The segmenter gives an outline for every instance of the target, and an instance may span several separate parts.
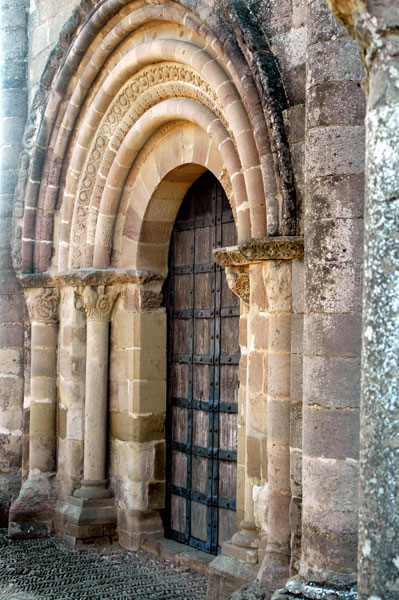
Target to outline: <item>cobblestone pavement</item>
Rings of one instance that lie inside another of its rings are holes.
[[[70,549],[58,538],[41,540],[13,541],[8,539],[4,528],[0,533],[0,598],[11,600],[40,600],[44,599],[71,600],[109,600],[114,599],[147,600],[204,600],[206,595],[206,577],[165,560],[156,558],[144,551],[132,552],[124,551],[119,547]]]

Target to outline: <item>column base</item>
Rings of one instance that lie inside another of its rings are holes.
[[[222,546],[222,553],[223,555],[232,557],[250,564],[258,564],[258,554],[259,542],[258,531],[254,522],[241,521],[239,529],[232,537],[231,541],[225,542]]]
[[[254,582],[257,576],[260,566],[251,564],[233,557],[221,554],[210,563],[207,590],[207,600],[226,600],[231,597],[236,598],[236,594],[240,592],[243,586],[248,587],[249,583]]]
[[[337,588],[327,584],[324,585],[311,583],[302,581],[298,578],[294,577],[289,579],[284,589],[278,590],[272,595],[271,600],[358,600],[357,586],[354,585],[343,588]]]
[[[107,486],[109,480],[95,481],[82,480],[80,486],[70,498],[68,503],[61,503],[57,504],[55,519],[57,533],[61,534],[64,540],[73,547],[84,545],[108,545],[117,539],[117,515],[114,498],[111,490]]]
[[[133,509],[120,511],[119,538],[120,545],[127,549],[135,551],[139,549],[145,540],[150,539],[164,538],[164,530],[161,517],[159,511],[142,511]]]
[[[284,585],[290,574],[290,548],[286,547],[275,547],[271,545],[266,545],[265,554],[259,573],[258,577],[260,589],[270,595],[278,588]]]
[[[17,475],[0,475],[0,527],[4,528],[8,528],[10,506],[18,496],[21,486],[21,477]]]
[[[28,478],[23,484],[17,499],[11,505],[9,513],[8,532],[8,536],[12,539],[18,539],[41,538],[53,535],[54,531],[53,525],[54,499],[53,474]]]

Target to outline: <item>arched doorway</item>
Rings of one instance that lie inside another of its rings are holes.
[[[165,302],[168,313],[168,397],[166,433],[167,439],[167,487],[165,517],[165,530],[168,537],[216,555],[223,542],[231,538],[235,531],[238,385],[238,367],[240,351],[238,338],[239,300],[229,289],[223,269],[213,261],[212,248],[234,245],[236,241],[236,229],[231,208],[221,185],[211,173],[206,172],[188,191],[175,222],[169,256],[169,275],[165,287]]]

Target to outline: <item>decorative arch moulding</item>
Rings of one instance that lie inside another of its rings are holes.
[[[31,108],[25,133],[14,205],[13,265],[17,272],[49,272],[53,267],[59,272],[85,268],[105,269],[134,266],[134,262],[118,262],[115,244],[120,238],[131,253],[142,240],[138,231],[123,227],[127,210],[145,219],[144,195],[151,183],[140,168],[149,152],[148,163],[166,177],[164,166],[168,159],[157,154],[162,138],[171,126],[183,131],[193,124],[206,140],[194,148],[191,162],[210,170],[223,184],[236,217],[239,241],[263,236],[296,235],[296,205],[293,169],[283,114],[288,105],[276,60],[249,4],[243,3],[239,11],[232,3],[221,0],[212,6],[192,0],[81,0],[61,32],[59,41],[51,53]],[[128,199],[130,186],[142,195]]]
[[[61,287],[94,286],[114,286],[120,284],[130,284],[143,285],[154,282],[163,282],[164,278],[159,274],[149,271],[144,270],[100,269],[83,269],[79,270],[73,270],[57,274],[42,273],[26,274],[19,274],[17,276],[23,288],[56,288]]]
[[[303,259],[304,255],[304,238],[299,236],[285,236],[281,237],[258,238],[245,240],[237,246],[217,249],[213,251],[214,258],[217,263],[225,267],[241,267],[252,264],[272,260],[288,260]]]

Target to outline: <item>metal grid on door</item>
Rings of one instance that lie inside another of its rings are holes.
[[[231,209],[222,187],[211,174],[207,173],[200,178],[188,192],[175,222],[170,249],[169,276],[165,288],[165,299],[168,312],[168,384],[167,433],[167,491],[165,517],[166,535],[171,538],[216,555],[221,545],[235,533],[238,383],[238,366],[240,354],[238,338],[239,301],[227,286],[224,270],[213,261],[212,248],[236,244],[236,231]]]

